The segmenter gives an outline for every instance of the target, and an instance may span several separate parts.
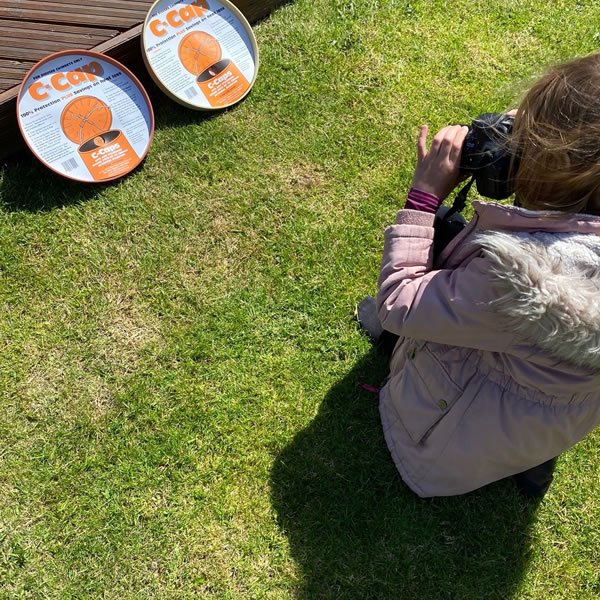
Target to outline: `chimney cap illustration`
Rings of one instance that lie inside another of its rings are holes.
[[[219,42],[211,35],[203,31],[193,31],[185,36],[180,42],[178,50],[179,58],[185,69],[193,75],[198,76],[210,66],[220,60],[222,56],[222,51]]]
[[[110,130],[112,119],[112,112],[106,103],[99,99],[93,96],[83,96],[73,100],[66,105],[62,112],[60,121],[62,130],[69,140],[79,145],[83,145],[85,142]]]

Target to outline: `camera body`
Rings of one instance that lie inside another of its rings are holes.
[[[442,216],[438,214],[433,225],[435,230],[433,254],[436,261],[447,244],[464,228],[464,223],[453,219],[452,217],[464,209],[469,189],[475,181],[478,192],[483,196],[498,200],[507,198],[514,193],[514,182],[511,170],[511,161],[513,170],[518,166],[518,155],[513,162],[507,141],[513,129],[514,116],[497,113],[486,113],[473,120],[464,142],[459,166],[461,175],[473,177],[458,193],[451,208]]]
[[[463,146],[460,164],[460,173],[464,175],[473,176],[479,193],[483,196],[498,200],[508,198],[514,191],[514,185],[511,175],[511,156],[507,144],[507,140],[513,129],[514,117],[505,114],[495,113],[486,113],[473,120]]]

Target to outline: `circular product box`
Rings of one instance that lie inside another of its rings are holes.
[[[17,120],[26,143],[39,160],[56,173],[80,182],[106,182],[126,175],[140,164],[148,152],[154,132],[154,115],[148,95],[136,77],[122,65],[110,57],[88,50],[67,50],[48,56],[36,64],[27,74],[21,86],[17,100]]]
[[[184,106],[197,110],[217,110],[233,105],[248,94],[255,81],[259,64],[258,48],[253,31],[241,11],[228,0],[157,0],[150,9],[143,26],[142,39],[142,54],[150,75],[161,89],[171,98]]]

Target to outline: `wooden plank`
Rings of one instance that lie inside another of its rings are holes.
[[[97,44],[109,38],[119,34],[119,30],[106,30],[103,35],[94,35],[86,33],[72,32],[62,32],[46,31],[42,32],[38,30],[7,26],[5,21],[0,23],[0,38],[14,40],[14,45],[18,46],[21,40],[32,40],[38,43],[51,42],[58,42],[63,44],[63,48],[75,44],[84,43]]]
[[[0,59],[0,68],[6,70],[11,70],[21,72],[25,69],[29,70],[34,63],[28,61],[20,60]]]
[[[44,13],[44,20],[48,20],[54,11],[68,13],[75,17],[72,22],[75,24],[79,22],[79,18],[92,10],[98,10],[97,14],[108,14],[112,13],[125,16],[132,16],[136,17],[146,12],[149,5],[142,3],[137,4],[129,0],[122,2],[115,0],[108,1],[104,0],[94,0],[86,3],[86,0],[44,0],[44,2],[39,2],[39,0],[21,0],[17,4],[4,0],[0,0],[0,8],[10,11],[14,13],[20,11],[36,11]]]
[[[118,35],[119,31],[109,32],[103,36],[94,36],[85,34],[60,32],[45,32],[42,37],[34,30],[24,30],[13,28],[5,28],[0,23],[0,38],[10,40],[10,43],[18,47],[21,46],[22,42],[28,40],[37,44],[52,43],[61,43],[63,48],[70,47],[77,47],[88,43],[92,45],[96,45],[115,35]]]
[[[25,69],[29,69],[35,63],[23,61],[12,61],[9,59],[0,59],[0,73],[13,74],[19,76],[19,74],[23,73]]]
[[[27,4],[46,7],[51,2],[57,5],[63,5],[67,7],[71,6],[75,7],[76,11],[84,9],[89,6],[99,6],[111,8],[122,8],[125,6],[141,10],[147,12],[149,8],[153,3],[153,0],[126,0],[122,1],[116,0],[92,0],[88,3],[83,0],[50,0],[50,2],[43,1],[41,4],[39,0],[0,0],[0,6],[17,10]]]
[[[97,28],[66,24],[47,23],[32,21],[26,21],[15,19],[0,19],[0,26],[6,29],[21,30],[31,30],[32,34],[39,35],[50,33],[60,32],[64,33],[83,34],[99,38],[105,38],[107,34],[118,34],[120,30],[105,28]]]
[[[15,49],[17,53],[20,51],[25,59],[30,51],[40,50],[45,52],[44,56],[68,48],[79,48],[88,49],[97,45],[97,40],[92,40],[80,37],[72,38],[65,42],[65,40],[40,40],[34,37],[11,38],[0,33],[0,56],[9,57],[1,48],[8,47]]]
[[[6,87],[12,87],[20,84],[23,79],[18,72],[13,72],[0,68],[0,80],[5,81],[15,81],[11,85]]]
[[[23,59],[36,62],[49,55],[49,51],[42,49],[33,49],[17,48],[5,45],[5,41],[0,38],[0,56],[6,58],[19,59]]]
[[[81,12],[97,6],[106,8],[116,11],[127,11],[131,9],[141,11],[147,10],[147,8],[150,4],[150,0],[127,0],[123,1],[113,0],[94,0],[86,3],[86,0],[45,0],[41,2],[38,0],[0,0],[0,7],[15,11],[27,9],[34,9],[41,10],[48,13],[58,8],[64,12],[65,10],[79,16]]]
[[[18,4],[19,8],[8,6],[12,2],[0,1],[0,17],[6,19],[26,19],[45,22],[74,23],[88,25],[113,27],[119,29],[126,29],[143,20],[147,11],[141,8],[133,9],[121,7],[130,5],[126,3],[112,8],[106,7],[97,7],[94,3],[75,5],[67,5],[54,2],[46,2],[42,4],[37,0],[23,0]]]
[[[26,68],[28,71],[30,67],[24,67],[19,70],[8,69],[0,66],[0,78],[13,79],[17,80],[17,83],[20,83],[23,79],[22,71]],[[13,86],[8,86],[11,87]]]
[[[23,78],[6,76],[5,74],[1,73],[0,74],[0,84],[7,88],[20,85],[22,79]]]
[[[12,10],[4,8],[0,8],[0,18],[9,20],[13,17],[17,17],[20,19],[27,19],[44,23],[72,23],[76,20],[79,24],[100,27],[105,26],[122,31],[135,24],[138,20],[130,18],[118,18],[107,16],[101,16],[93,14],[85,14],[75,18],[73,14],[55,11],[49,17],[44,11],[38,10],[22,10],[16,15]]]

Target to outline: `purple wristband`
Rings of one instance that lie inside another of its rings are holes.
[[[435,214],[440,206],[440,200],[434,195],[412,187],[408,195],[404,208],[414,210]]]

